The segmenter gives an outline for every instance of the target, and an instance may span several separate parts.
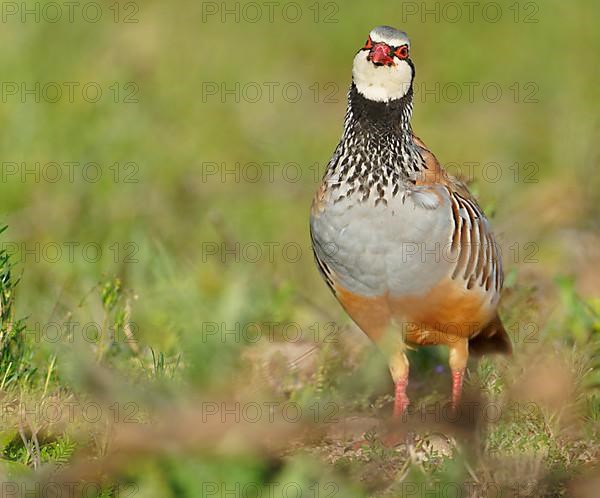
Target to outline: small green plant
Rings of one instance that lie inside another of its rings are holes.
[[[41,461],[44,463],[52,463],[59,466],[66,465],[69,461],[74,453],[76,448],[76,443],[67,435],[58,438],[56,441],[50,442],[40,448]]]
[[[19,278],[15,278],[11,256],[4,248],[0,248],[0,390],[5,390],[11,386],[19,383],[28,384],[33,382],[37,369],[32,365],[33,349],[27,347],[25,339],[25,324],[23,320],[15,318],[15,296]],[[0,229],[1,235],[7,227],[3,225]]]

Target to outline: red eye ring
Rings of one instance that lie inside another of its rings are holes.
[[[365,43],[363,49],[371,49],[373,47],[373,43],[370,37],[369,37]]]
[[[408,45],[404,45],[395,49],[394,55],[400,59],[404,59],[408,58],[409,54]]]

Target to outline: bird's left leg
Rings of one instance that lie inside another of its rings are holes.
[[[396,418],[401,416],[406,410],[410,402],[406,393],[406,389],[408,384],[409,366],[408,358],[403,350],[396,350],[391,356],[389,360],[390,371],[395,384],[395,399],[393,415]]]
[[[465,371],[469,354],[468,349],[468,339],[461,337],[453,337],[453,341],[449,346],[449,363],[452,375],[452,406],[453,410],[456,410],[460,402],[461,394]]]

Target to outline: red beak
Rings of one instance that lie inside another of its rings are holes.
[[[374,65],[383,65],[390,66],[394,65],[394,62],[390,47],[384,43],[378,43],[373,46],[366,60],[372,61]]]

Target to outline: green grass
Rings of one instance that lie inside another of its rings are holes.
[[[600,11],[592,0],[572,4],[553,0],[540,5],[536,23],[513,22],[512,2],[501,2],[504,16],[496,23],[462,20],[456,23],[402,17],[401,2],[340,3],[335,23],[313,22],[312,2],[303,2],[300,22],[220,22],[217,15],[202,23],[202,2],[140,3],[136,24],[115,23],[107,6],[99,23],[6,21],[1,29],[3,82],[97,82],[104,92],[101,101],[23,102],[7,94],[0,105],[2,166],[0,182],[0,249],[0,479],[23,487],[55,481],[98,484],[98,496],[170,497],[224,495],[226,489],[277,489],[297,485],[308,496],[400,496],[443,495],[454,485],[489,491],[493,485],[525,495],[570,496],[597,470],[600,411],[598,233],[597,63],[600,37],[594,23]],[[512,360],[488,359],[470,365],[467,389],[478,408],[500,408],[500,417],[478,416],[448,425],[441,414],[450,389],[444,350],[431,349],[410,353],[412,412],[403,441],[394,451],[382,446],[392,390],[385,363],[347,319],[319,277],[312,259],[307,218],[312,195],[340,134],[353,54],[373,26],[384,23],[404,28],[411,37],[419,87],[498,83],[504,96],[494,104],[480,94],[454,102],[417,93],[413,127],[443,163],[458,163],[491,219],[502,246],[507,279],[500,312],[516,345]],[[271,82],[299,84],[304,94],[298,103],[286,102],[279,92],[255,103],[202,97],[202,82],[228,85]],[[243,424],[206,413],[223,402],[249,404],[278,403],[273,423]],[[287,402],[302,408],[302,423],[287,423],[281,409]],[[299,164],[299,181],[286,181],[282,164]],[[83,167],[90,162],[100,165],[102,176],[92,183]],[[492,182],[483,164],[499,163],[502,177]],[[51,162],[59,162],[63,178],[49,182]],[[243,333],[258,325],[263,340],[256,343]],[[253,182],[250,163],[261,164],[262,178]],[[369,435],[362,449],[352,447],[363,431]],[[303,331],[298,341],[284,340],[296,327]],[[221,178],[223,164],[241,175]],[[135,87],[137,103],[122,102]],[[533,88],[535,102],[524,101]]]

